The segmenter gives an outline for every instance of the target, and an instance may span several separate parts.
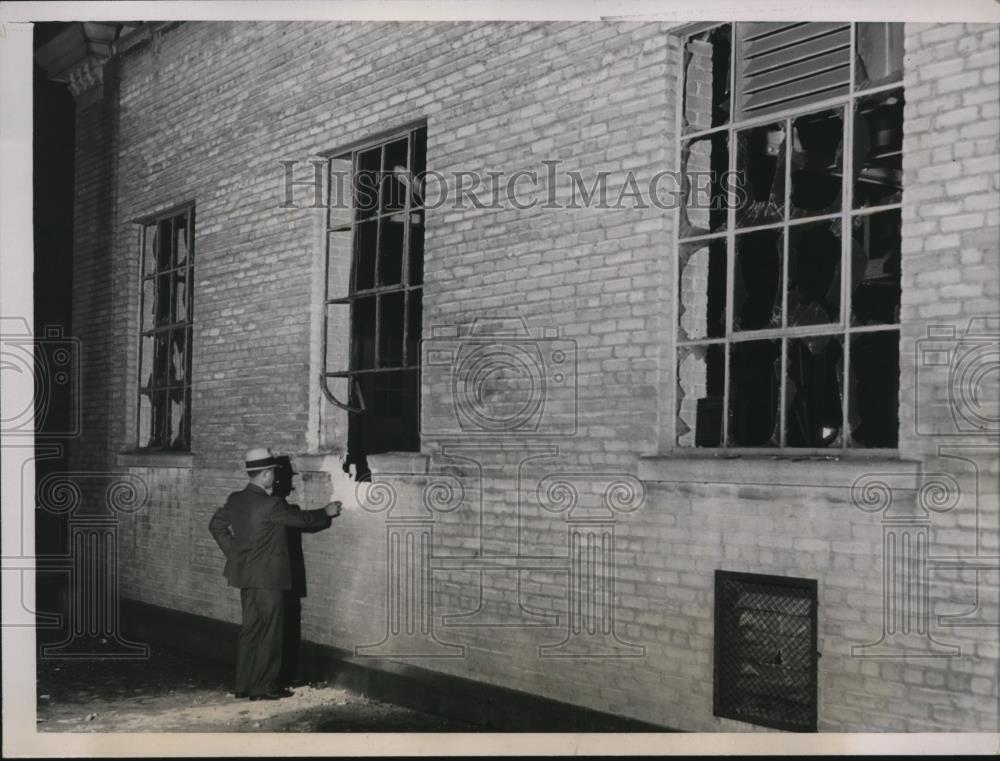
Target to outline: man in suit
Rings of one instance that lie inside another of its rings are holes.
[[[278,461],[268,448],[255,448],[246,452],[245,465],[249,482],[243,490],[232,493],[224,505],[215,512],[209,524],[209,530],[226,556],[225,573],[229,585],[240,589],[243,621],[238,642],[235,690],[236,697],[248,697],[252,700],[275,700],[293,694],[277,684],[281,668],[284,595],[292,586],[290,563],[286,535],[286,527],[319,529],[328,527],[331,519],[339,515],[343,505],[336,500],[317,510],[301,510],[289,506],[283,497],[270,494]]]

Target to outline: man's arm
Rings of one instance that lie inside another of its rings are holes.
[[[314,510],[301,510],[290,506],[283,498],[275,503],[270,514],[270,521],[296,528],[324,528],[330,524],[330,519],[339,515],[342,503],[332,502],[322,508]]]
[[[228,559],[234,541],[231,531],[231,519],[229,511],[229,504],[227,500],[227,503],[218,509],[214,514],[209,523],[209,529],[214,538],[221,549]]]

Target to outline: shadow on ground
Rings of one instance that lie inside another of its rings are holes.
[[[236,700],[231,693],[231,670],[220,664],[153,646],[148,660],[37,660],[38,705],[37,710],[38,731],[43,732],[434,732],[476,731],[476,726],[369,699],[320,683],[295,688],[295,696],[277,701]]]

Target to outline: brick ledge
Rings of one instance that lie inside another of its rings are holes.
[[[849,488],[860,478],[869,474],[891,474],[913,479],[913,488],[917,488],[921,467],[920,462],[895,458],[866,458],[862,459],[766,457],[743,456],[739,457],[674,456],[643,456],[638,463],[638,477],[644,481],[670,483],[686,483]]]

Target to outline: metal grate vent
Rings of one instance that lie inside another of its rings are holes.
[[[778,729],[798,731],[817,731],[817,604],[815,580],[715,571],[715,622],[714,715]]]
[[[754,22],[739,25],[738,90],[739,94],[738,113],[741,118],[750,118],[846,94],[850,84],[850,59],[851,25],[847,23],[794,23]]]

